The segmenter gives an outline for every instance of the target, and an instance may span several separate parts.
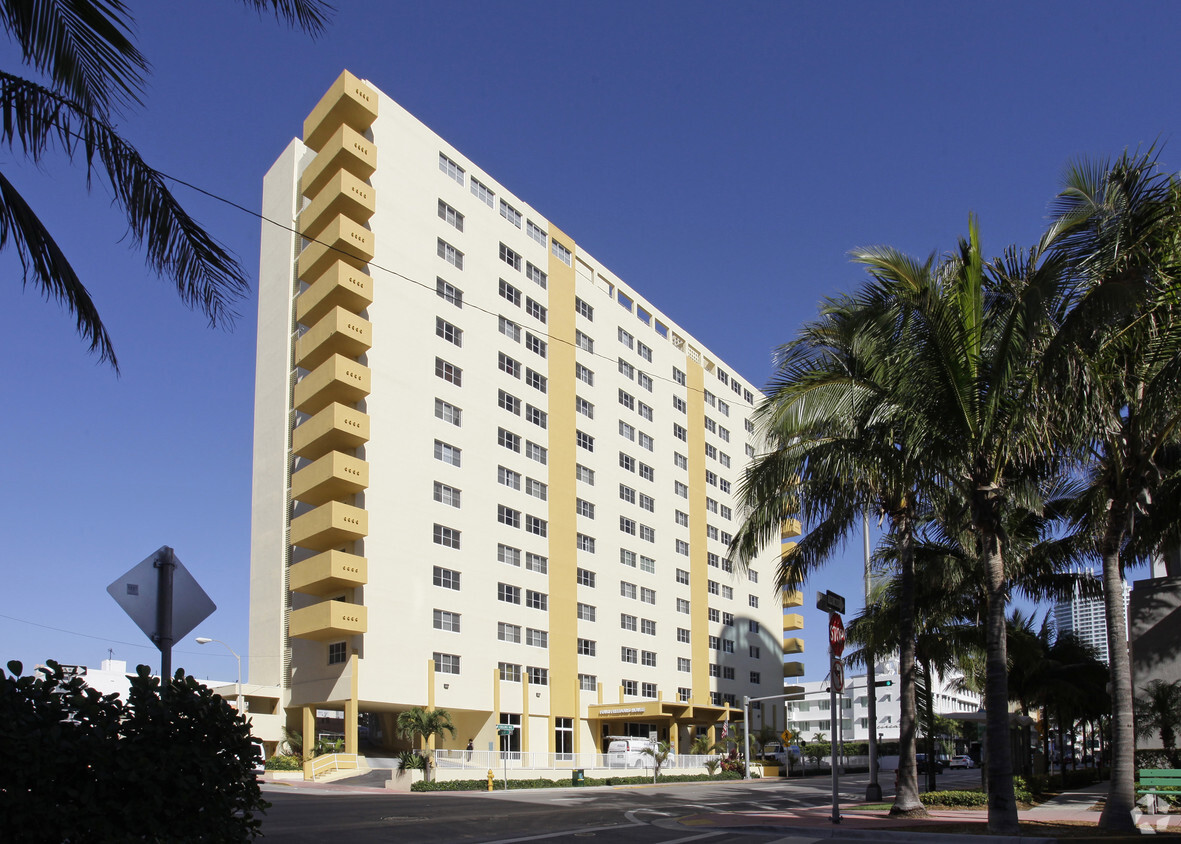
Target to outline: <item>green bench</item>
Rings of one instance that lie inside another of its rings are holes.
[[[1152,795],[1154,799],[1162,795],[1181,799],[1181,769],[1140,769],[1139,774],[1139,784],[1136,790],[1136,795]]]

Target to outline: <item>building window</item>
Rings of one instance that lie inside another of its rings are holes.
[[[595,505],[591,502],[578,498],[576,501],[576,514],[593,520],[595,516]]]
[[[436,287],[437,295],[457,307],[462,308],[463,302],[463,291],[440,278],[437,278]]]
[[[501,216],[518,228],[521,228],[523,215],[501,198],[499,205]]]
[[[733,599],[733,591],[732,587],[726,585],[722,585],[722,597],[726,599]]]
[[[526,301],[526,312],[531,316],[544,324],[547,320],[547,309],[538,302],[527,296]]]
[[[718,430],[718,434],[719,438],[725,442],[729,442],[730,438],[730,432],[725,428],[719,425]]]
[[[639,400],[637,403],[637,413],[644,419],[651,422],[653,418],[653,411],[652,407]]]
[[[749,595],[748,603],[750,607],[754,608],[758,608],[759,604],[758,596],[754,595]]]
[[[548,635],[547,631],[538,630],[526,628],[526,645],[535,647],[548,648]]]
[[[633,396],[622,389],[618,390],[618,400],[621,405],[630,410],[634,410],[635,400]]]
[[[527,421],[544,429],[547,427],[547,414],[543,411],[529,404],[526,408],[525,417]]]
[[[676,553],[683,555],[688,556],[690,552],[689,543],[682,540],[678,539],[675,542]]]
[[[640,600],[645,603],[655,605],[656,601],[656,593],[653,589],[645,587],[640,587]]]
[[[531,552],[526,552],[526,569],[537,573],[544,574],[548,573],[548,558]]]
[[[525,453],[528,458],[545,465],[547,462],[547,450],[543,447],[527,440]]]
[[[435,374],[444,380],[457,386],[462,386],[462,369],[436,356],[435,361]]]
[[[618,340],[629,349],[633,349],[634,341],[634,336],[621,327],[617,329],[618,333]]]
[[[538,337],[527,331],[525,344],[526,348],[544,358],[547,356],[547,344]]]
[[[625,695],[636,696],[638,695],[638,685],[636,680],[623,679],[622,682],[623,692]]]
[[[548,596],[544,593],[539,592],[532,590],[526,590],[526,600],[525,605],[530,608],[541,610],[547,610],[548,600]]]
[[[674,395],[672,398],[674,408],[680,412],[687,414],[687,404],[684,399]]]
[[[748,647],[749,656],[756,659],[761,658],[761,650],[759,646],[752,645]]]
[[[652,360],[652,349],[642,342],[637,342],[637,349],[639,356],[650,363]]]
[[[597,679],[595,675],[583,674],[578,674],[579,684],[580,691],[588,691],[593,692],[597,690]]]
[[[674,453],[674,463],[678,468],[687,470],[688,466],[688,461],[685,455],[678,453]]]
[[[577,603],[577,619],[584,620],[590,622],[596,621],[596,610],[595,606],[582,603]]]
[[[761,677],[760,672],[755,671],[751,671],[749,675],[751,685],[752,684],[761,684]]]
[[[499,282],[499,295],[515,306],[520,306],[521,296],[521,291],[502,279]]]
[[[589,486],[593,486],[595,482],[595,474],[593,470],[580,464],[576,464],[576,480],[588,484]]]
[[[723,626],[729,627],[733,627],[733,613],[729,612],[722,612],[722,622]]]
[[[593,307],[580,298],[576,297],[576,312],[590,321],[593,321]]]
[[[513,250],[501,242],[499,245],[499,258],[515,270],[520,271],[521,267],[521,256]]]
[[[592,571],[581,568],[577,568],[576,572],[577,584],[593,588],[595,587],[596,574]]]
[[[575,368],[575,375],[578,380],[582,381],[588,385],[593,387],[594,381],[594,375],[593,371],[579,363],[576,363]]]
[[[532,220],[527,220],[527,232],[532,239],[542,246],[545,246],[548,238],[546,231],[535,224]]]
[[[619,419],[618,428],[620,435],[629,440],[630,441],[634,441],[635,429],[633,426]]]
[[[576,445],[590,452],[594,452],[594,439],[592,436],[581,431],[576,431]]]
[[[621,581],[620,586],[620,594],[623,597],[635,600],[637,596],[637,589],[636,585],[625,581]]]
[[[724,479],[719,479],[719,487],[723,493],[730,493],[731,489],[731,485],[730,482]]]
[[[654,441],[652,437],[641,431],[638,434],[638,444],[643,448],[650,451],[654,451]]]
[[[657,663],[655,652],[644,650],[646,651],[641,651],[641,664],[648,667],[655,667]]]
[[[506,682],[521,682],[521,666],[518,664],[512,664],[501,662],[498,665],[500,680]]]
[[[687,429],[684,427],[674,422],[673,427],[673,433],[675,438],[683,441],[687,441]]]
[[[725,402],[721,400],[718,400],[717,407],[720,413],[721,413],[725,416],[729,416],[729,405]]]
[[[436,335],[453,344],[458,347],[462,347],[462,337],[463,333],[461,329],[438,316],[436,319]]]
[[[654,468],[642,462],[638,464],[638,472],[641,478],[650,482],[654,481]]]
[[[621,499],[628,503],[634,504],[636,500],[636,493],[634,489],[624,484],[620,484],[620,488],[619,495]]]
[[[575,336],[577,348],[581,349],[589,353],[593,354],[594,350],[594,340],[580,330],[576,330],[576,336]]]
[[[548,685],[548,669],[539,667],[527,667],[526,670],[530,683],[534,685]]]
[[[596,644],[594,640],[579,638],[577,640],[577,653],[582,656],[587,656],[592,657],[596,655]]]
[[[717,608],[709,607],[708,610],[708,620],[711,622],[720,622],[720,612]]]
[[[520,415],[521,407],[521,400],[503,390],[498,390],[498,406],[515,415]]]
[[[502,316],[499,316],[499,332],[515,342],[520,342],[521,334],[521,327],[514,322]]]
[[[345,663],[348,658],[348,647],[347,642],[336,642],[328,644],[327,651],[327,660],[329,665],[340,664]]]
[[[680,643],[690,643],[690,631],[685,628],[677,628],[677,641]]]
[[[521,550],[516,548],[502,544],[498,544],[498,560],[503,563],[518,567],[520,566],[521,556]]]
[[[576,412],[577,412],[589,418],[593,419],[594,411],[594,407],[592,403],[580,397],[576,396]]]
[[[620,373],[629,379],[634,380],[635,370],[631,364],[622,358],[618,358],[618,369]]]
[[[641,619],[640,624],[640,631],[642,634],[654,636],[656,635],[656,623],[654,620],[646,619]]]
[[[433,486],[434,490],[434,500],[443,504],[457,508],[461,507],[461,491],[453,487],[436,481]]]
[[[435,417],[458,427],[461,425],[462,413],[461,409],[453,405],[436,397],[435,402]]]
[[[527,533],[543,537],[547,537],[548,527],[547,521],[535,516],[527,514],[525,518],[525,529]]]
[[[642,541],[653,542],[655,541],[655,535],[654,530],[652,527],[640,524],[639,529],[639,537]]]
[[[657,698],[657,687],[656,683],[646,682],[641,683],[641,697],[652,699]]]
[[[626,534],[632,535],[636,535],[636,522],[629,518],[620,515],[619,524],[620,530]]]
[[[454,549],[460,549],[460,531],[443,525],[435,524],[433,527],[433,540],[435,544]]]
[[[621,646],[621,661],[625,663],[638,664],[638,653],[637,649],[625,646]]]
[[[527,385],[544,393],[547,391],[547,381],[546,377],[535,371],[530,368],[526,370],[526,380]]]
[[[707,470],[705,474],[706,482],[710,485],[717,486],[718,480],[717,474],[711,471]]]
[[[692,695],[692,690],[688,687],[679,687],[677,693],[677,698],[679,702],[687,703],[691,701]]]
[[[683,569],[677,568],[676,571],[676,582],[682,584],[688,585],[690,581],[690,576],[688,571]]]
[[[446,155],[440,152],[439,157],[439,169],[452,178],[461,186],[465,184],[465,173],[464,169]]]
[[[494,206],[494,192],[489,188],[477,180],[473,175],[470,180],[470,185],[471,193],[476,196],[490,208]]]
[[[460,614],[453,612],[437,609],[433,609],[433,627],[435,629],[453,632],[460,632]]]
[[[687,386],[687,378],[686,374],[678,368],[674,366],[673,369],[673,378],[676,383],[683,386]]]
[[[619,454],[619,463],[620,467],[630,472],[635,472],[635,466],[636,462],[634,458],[621,451]]]
[[[637,376],[636,380],[640,387],[650,392],[653,390],[653,380],[650,375],[649,375],[641,371],[637,372]]]
[[[544,289],[547,287],[547,274],[539,268],[530,262],[526,262],[526,277],[537,284]]]
[[[675,513],[676,524],[687,527],[689,524],[689,517],[687,513],[677,510]]]
[[[457,655],[434,652],[433,656],[434,660],[435,670],[437,673],[458,675],[460,672],[460,657]]]
[[[437,238],[437,255],[448,263],[460,270],[464,269],[464,254],[452,245],[440,238]]]
[[[506,486],[517,491],[521,488],[521,474],[502,466],[498,466],[498,483]]]
[[[531,478],[526,478],[526,494],[544,501],[547,500],[548,489],[546,484]]]
[[[627,549],[620,549],[620,561],[623,565],[634,568],[636,567],[636,556],[635,552]]]
[[[497,596],[499,601],[515,604],[520,604],[521,600],[521,592],[520,587],[503,583],[498,583],[498,592]]]
[[[515,378],[520,378],[521,364],[517,361],[502,352],[498,353],[498,369]]]
[[[520,529],[520,521],[521,515],[520,511],[502,505],[498,505],[498,522],[512,528]]]
[[[498,444],[516,453],[520,453],[520,436],[503,428],[498,428]]]
[[[572,252],[556,240],[551,240],[551,253],[568,266],[572,266]]]
[[[678,613],[690,614],[690,602],[685,599],[678,598],[676,601],[676,607]]]
[[[438,566],[433,566],[433,585],[440,587],[458,591],[460,588],[460,572],[448,569]]]

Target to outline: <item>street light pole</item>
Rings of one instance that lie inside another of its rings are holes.
[[[241,673],[241,658],[239,654],[232,649],[229,645],[222,641],[217,639],[206,637],[197,637],[196,640],[198,644],[204,645],[213,642],[220,644],[227,648],[237,661],[236,705],[238,715],[243,715],[243,703]]]
[[[867,683],[867,705],[869,768],[870,779],[866,789],[866,802],[876,803],[882,801],[882,791],[879,779],[877,728],[876,687],[875,662],[876,656],[870,647],[866,647]],[[869,615],[871,584],[870,545],[867,510],[863,509],[863,536],[866,615]]]

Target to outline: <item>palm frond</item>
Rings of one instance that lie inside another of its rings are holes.
[[[253,7],[260,13],[271,9],[282,20],[286,21],[289,25],[297,27],[314,36],[321,34],[325,31],[329,18],[335,10],[332,5],[322,0],[241,0],[245,5]]]

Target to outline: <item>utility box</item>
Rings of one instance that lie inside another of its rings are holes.
[[[581,786],[585,785],[585,773],[584,769],[574,769],[572,772],[572,786]]]

